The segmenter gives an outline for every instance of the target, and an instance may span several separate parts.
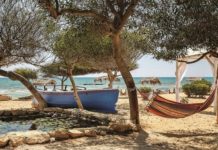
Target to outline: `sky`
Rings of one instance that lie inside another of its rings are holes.
[[[175,77],[176,66],[176,62],[174,61],[169,62],[166,61],[153,59],[152,56],[144,56],[143,58],[138,61],[139,67],[139,68],[133,71],[132,72],[133,76],[138,77],[142,76],[157,77]],[[211,67],[207,61],[206,60],[202,60],[196,63],[187,65],[187,68],[184,75],[188,77],[211,77],[212,75],[212,71]]]
[[[134,77],[175,77],[175,72],[176,68],[175,61],[167,62],[166,61],[153,59],[152,56],[148,55],[143,56],[138,62],[138,69],[131,71],[131,73],[133,76]],[[210,66],[206,60],[202,60],[198,62],[193,64],[188,65],[188,66],[185,72],[185,76],[188,77],[211,77],[212,75],[212,71]],[[21,67],[31,67],[31,65],[28,65],[21,64],[13,66],[3,69],[11,70]],[[106,75],[102,73],[99,74],[89,74],[84,76],[87,77],[93,77]]]

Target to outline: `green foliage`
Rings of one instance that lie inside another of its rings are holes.
[[[54,64],[49,64],[45,66],[44,65],[41,69],[41,72],[45,74],[45,75],[49,77],[58,76],[67,76],[67,69],[64,64],[58,63],[52,63]],[[90,73],[99,73],[99,71],[95,69],[91,68],[88,68],[80,66],[74,66],[73,71],[72,69],[72,74],[75,75],[84,75]]]
[[[42,55],[41,55],[44,50],[48,48],[47,45],[47,38],[45,38],[45,34],[43,24],[44,19],[41,13],[39,13],[39,10],[33,1],[21,0],[4,0],[0,2],[0,58],[0,67],[12,64],[15,64],[19,62],[23,62],[40,63]]]
[[[198,81],[193,81],[193,82],[188,84],[184,84],[182,87],[183,91],[188,97],[195,96],[203,96],[207,94],[208,94],[209,90],[210,92],[211,83],[205,80],[196,80]]]
[[[213,53],[216,53],[216,57],[218,57],[217,50],[218,44],[217,39],[218,41],[218,13],[217,0],[185,0],[180,1],[176,0],[171,1],[145,1],[146,13],[145,11],[144,19],[148,27],[151,31],[152,35],[151,36],[152,45],[154,46],[154,51],[152,52],[156,58],[162,58],[168,60],[174,60],[178,57],[183,56],[187,54],[187,49],[190,48],[195,51],[201,51],[200,48]]]
[[[22,69],[16,69],[15,72],[16,73],[24,77],[29,80],[32,79],[37,79],[37,71],[35,70],[30,69],[26,69],[20,68]]]
[[[59,76],[66,76],[66,72],[61,70],[60,67],[61,69],[61,65],[57,63],[52,63],[54,64],[48,64],[40,68],[40,71],[44,74],[46,74],[44,75],[48,77]]]
[[[111,43],[110,39],[108,37],[104,38],[103,37],[96,34],[84,26],[84,29],[82,30],[79,29],[74,26],[71,26],[71,27],[63,31],[58,37],[53,49],[53,53],[59,58],[59,62],[66,66],[72,66],[82,64],[83,66],[87,64],[89,64],[90,59],[94,57],[100,57],[107,52],[108,52],[107,55],[110,55],[110,51],[105,51],[109,49],[111,50],[111,46],[110,48]]]
[[[59,62],[63,65],[68,66],[72,66],[76,65],[78,66],[82,66],[86,68],[92,68],[98,70],[102,72],[106,72],[106,70],[118,70],[116,63],[113,56],[113,51],[111,38],[107,36],[104,36],[93,30],[90,24],[86,21],[76,20],[72,25],[61,32],[58,37],[54,45],[53,52],[57,57]],[[129,70],[133,70],[133,69],[137,68],[136,61],[143,55],[142,50],[145,43],[143,44],[144,36],[136,32],[129,32],[125,31],[122,36],[123,38],[123,45],[122,56],[129,66]]]
[[[140,91],[144,93],[148,93],[152,91],[153,90],[149,87],[143,87],[139,88]]]
[[[197,80],[192,82],[192,84],[204,84],[209,86],[210,89],[212,85],[212,83],[204,79],[201,80]]]
[[[191,96],[191,84],[184,84],[182,87],[183,92],[189,97]]]

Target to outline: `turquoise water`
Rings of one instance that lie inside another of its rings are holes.
[[[7,78],[0,78],[0,94],[6,94],[13,97],[13,98],[17,98],[30,95],[30,94],[22,84],[18,81],[14,81]],[[80,77],[76,77],[75,79],[76,85],[85,87],[88,89],[96,89],[107,88],[108,82],[103,80],[102,85],[85,85],[88,84],[94,84],[94,77],[83,77],[85,78]],[[159,77],[160,80],[162,84],[153,86],[153,88],[157,89],[172,89],[175,87],[175,83],[176,81],[175,77]],[[125,85],[123,80],[122,78],[120,82],[114,82],[113,87],[116,88],[125,88]],[[134,80],[137,87],[139,87],[144,86],[139,82],[145,77],[134,77]],[[209,80],[207,81],[213,82],[213,78],[211,77],[206,77],[203,79]],[[181,83],[183,84],[187,82],[186,79],[185,77]],[[70,80],[66,81],[66,84],[70,85]],[[60,80],[56,79],[54,80],[56,80],[58,84],[60,84]],[[97,82],[95,83],[99,83],[101,82]],[[151,85],[146,85],[149,86]]]

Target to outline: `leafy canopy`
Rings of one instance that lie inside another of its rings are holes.
[[[212,54],[213,56],[218,57],[218,20],[218,5],[217,0],[174,0],[170,1],[166,0],[161,0],[159,1],[154,0],[150,1],[147,1],[145,14],[143,20],[145,21],[145,25],[151,30],[152,36],[151,40],[154,47],[155,51],[151,52],[158,58],[163,58],[167,60],[171,59],[175,59],[178,57],[186,55],[189,49],[196,51],[201,51],[203,50]]]
[[[70,66],[77,65],[105,72],[108,70],[119,70],[113,57],[113,53],[112,42],[110,37],[104,36],[98,32],[94,31],[91,24],[90,24],[89,20],[83,20],[77,19],[76,21],[74,20],[73,24],[68,28],[64,29],[58,37],[56,43],[55,41],[53,52],[58,59],[58,62],[63,65]],[[122,56],[126,62],[129,66],[130,70],[135,69],[136,65],[136,61],[143,55],[142,49],[143,49],[145,45],[143,42],[147,36],[134,32],[129,32],[127,31],[122,34],[123,40]]]
[[[42,50],[46,50],[46,42],[44,29],[43,24],[44,17],[34,2],[25,0],[16,0],[18,1],[10,0],[4,0],[0,2],[0,67],[2,66],[14,64],[20,62],[24,62],[39,61],[40,56],[41,58]]]
[[[24,77],[29,80],[32,79],[37,79],[37,71],[35,70],[29,69],[19,68],[21,69],[16,69],[15,72],[16,73]]]

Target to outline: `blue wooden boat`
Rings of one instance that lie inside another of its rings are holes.
[[[78,94],[84,107],[84,109],[98,111],[98,112],[115,113],[116,111],[115,106],[116,108],[116,103],[118,99],[119,91],[118,89],[103,89],[99,90],[80,90],[79,89]],[[53,107],[72,108],[77,108],[77,104],[74,98],[73,93],[72,91],[39,91],[42,96],[43,96],[47,103],[48,107]]]

